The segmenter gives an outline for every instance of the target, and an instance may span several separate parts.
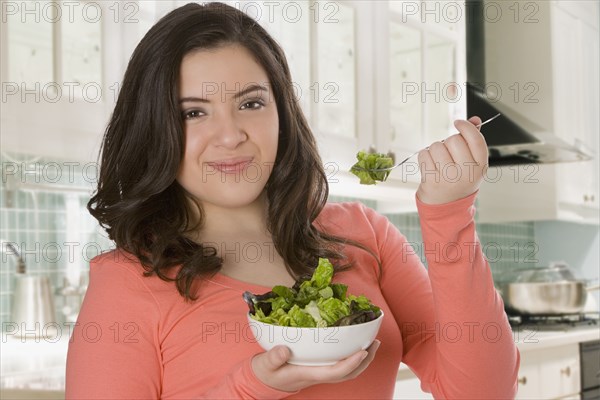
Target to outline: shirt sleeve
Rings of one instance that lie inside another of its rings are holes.
[[[516,393],[519,356],[504,310],[502,299],[495,290],[489,265],[483,254],[475,229],[474,216],[474,195],[443,205],[427,205],[416,198],[423,238],[423,244],[412,244],[384,217],[372,211],[370,218],[375,228],[383,270],[381,281],[382,291],[403,336],[403,362],[409,366],[420,379],[422,389],[437,398],[474,399],[513,399]],[[426,255],[428,270],[423,266],[418,255],[419,251]]]
[[[102,261],[92,261],[90,269],[90,282],[76,323],[72,331],[67,357],[66,378],[66,399],[162,399],[162,379],[163,373],[159,334],[161,315],[157,300],[145,284],[141,275],[118,264],[112,262],[101,256]],[[259,399],[263,398],[276,399],[287,397],[293,393],[278,390],[266,385],[254,375],[250,358],[238,364],[213,387],[198,387],[198,394],[193,398],[204,399]]]
[[[92,260],[90,267],[90,282],[77,321],[72,333],[67,356],[66,385],[66,399],[153,399],[160,397],[162,368],[158,340],[158,331],[160,312],[152,295],[136,273],[118,264],[107,260],[111,255],[100,256],[102,261]]]

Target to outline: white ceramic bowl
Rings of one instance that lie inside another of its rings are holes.
[[[257,321],[248,316],[250,328],[258,344],[267,351],[277,345],[285,345],[291,350],[292,356],[288,362],[292,364],[314,366],[331,365],[353,354],[370,346],[379,331],[383,317],[383,310],[381,315],[375,320],[360,324],[336,327],[316,328],[303,328],[278,326]]]

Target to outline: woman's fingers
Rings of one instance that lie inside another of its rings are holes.
[[[376,340],[367,350],[361,350],[331,366],[303,366],[287,364],[291,354],[289,349],[284,346],[277,346],[267,352],[256,355],[252,360],[252,367],[257,377],[266,384],[275,388],[286,391],[293,391],[320,383],[328,383],[344,381],[356,377],[366,369],[374,357],[380,342]]]
[[[449,164],[454,163],[454,161],[445,144],[439,141],[432,143],[429,147],[429,152],[437,170],[442,170],[445,166]]]
[[[360,363],[358,367],[354,369],[351,373],[345,376],[340,380],[345,380],[352,379],[360,375],[369,365],[373,360],[377,351],[379,348],[381,343],[379,340],[375,340],[367,350],[368,354],[366,358]]]
[[[468,121],[474,125],[476,126],[482,123],[482,122],[481,118],[477,116],[474,116],[468,119]]]
[[[318,383],[334,382],[344,380],[343,378],[351,373],[361,365],[362,361],[366,359],[369,355],[367,351],[362,350],[330,366],[316,367],[305,367],[306,369],[304,378]]]
[[[424,169],[428,171],[435,170],[436,166],[434,161],[429,151],[429,149],[422,149],[418,154],[418,161],[422,174]]]
[[[485,140],[476,126],[481,123],[481,118],[472,116],[468,121],[462,120],[454,121],[459,133],[451,136],[442,143],[438,142],[431,145],[428,150],[424,150],[419,153],[419,164],[421,168],[421,183],[417,191],[417,195],[420,200],[429,204],[441,204],[450,202],[467,196],[478,190],[483,178],[483,174],[488,162],[488,150]]]
[[[356,360],[352,360],[352,362],[342,368],[338,369],[339,365],[345,363],[356,356],[356,354],[346,359],[339,362],[333,366],[329,367],[322,367],[325,368],[330,368],[335,371],[333,376],[331,374],[327,380],[330,383],[343,381],[355,378],[365,370],[373,360],[381,342],[378,340],[374,340],[374,342],[364,351],[357,352],[362,355],[358,359],[358,364],[355,364]],[[345,371],[348,373],[343,373]]]
[[[283,346],[276,346],[268,351],[266,360],[269,368],[274,370],[284,365],[291,356],[291,352],[287,347]]]
[[[480,165],[485,165],[488,161],[488,154],[487,145],[484,138],[475,125],[468,121],[461,120],[457,120],[454,124],[459,131],[461,136],[464,138],[475,161]]]
[[[459,134],[450,136],[444,143],[452,159],[456,162],[474,162],[474,157],[471,152],[467,143],[463,136]]]
[[[252,361],[254,370],[258,369],[261,371],[265,371],[269,372],[274,371],[285,365],[287,361],[291,356],[291,352],[287,347],[283,346],[276,346],[266,352],[254,357]]]

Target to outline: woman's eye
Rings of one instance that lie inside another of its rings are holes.
[[[264,106],[264,102],[261,100],[252,100],[254,101],[249,101],[243,104],[241,108],[242,109],[259,109],[263,107]]]
[[[188,110],[190,111],[185,111],[181,114],[183,114],[183,118],[187,120],[199,117],[203,114],[202,111],[198,110]]]

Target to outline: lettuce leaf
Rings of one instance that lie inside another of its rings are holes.
[[[350,168],[350,172],[357,176],[360,180],[360,184],[373,185],[377,183],[386,181],[391,171],[392,170],[380,171],[373,171],[377,169],[390,168],[393,166],[393,159],[382,153],[368,153],[364,151],[359,151],[356,156],[358,161]]]
[[[243,298],[248,303],[251,318],[266,323],[283,326],[306,327],[322,327],[348,325],[367,322],[376,318],[381,314],[379,307],[372,304],[368,298],[363,295],[357,296],[347,294],[347,285],[339,283],[331,283],[334,272],[334,267],[328,259],[320,258],[318,264],[311,277],[305,276],[299,279],[292,288],[280,285],[274,286],[271,292],[260,295],[255,295],[249,292],[243,293]]]

